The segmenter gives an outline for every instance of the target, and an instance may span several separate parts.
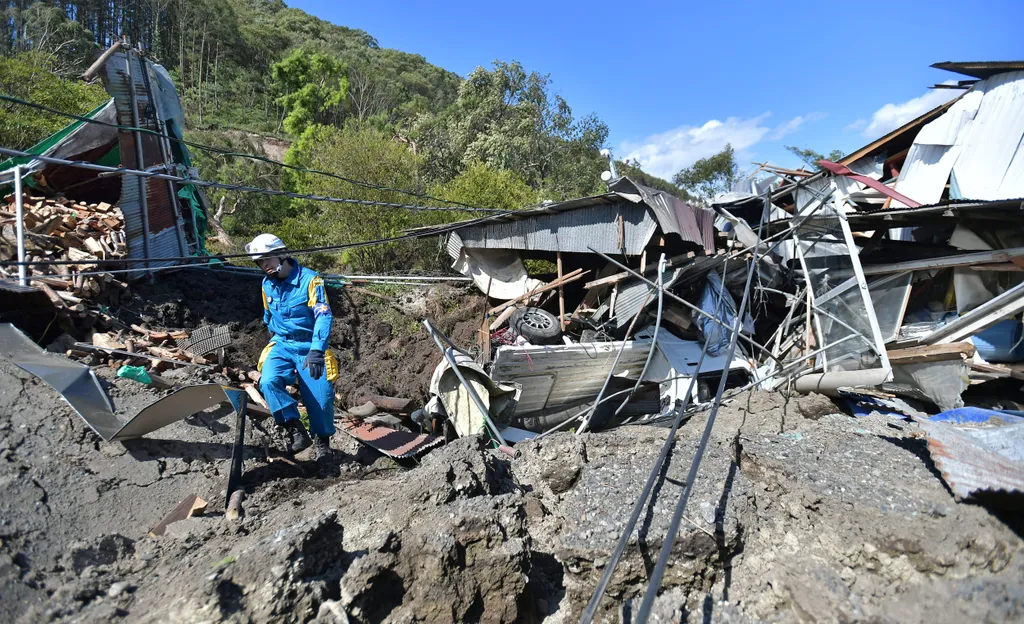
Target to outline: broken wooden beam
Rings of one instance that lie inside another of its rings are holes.
[[[912,364],[971,358],[977,350],[971,342],[958,342],[954,343],[920,346],[888,351],[888,357],[891,364],[896,365]]]

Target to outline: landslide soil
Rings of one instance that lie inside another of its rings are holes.
[[[427,289],[383,290],[377,297],[342,288],[328,287],[328,295],[334,316],[330,343],[343,370],[335,388],[342,407],[349,407],[360,395],[373,394],[425,400],[430,377],[441,356],[435,344],[418,322],[424,318],[430,319],[438,329],[463,346],[474,346],[486,302],[478,293],[465,287],[440,286]],[[254,368],[269,336],[262,322],[263,311],[260,293],[260,277],[236,273],[192,270],[167,275],[155,284],[138,288],[129,303],[115,311],[125,323],[147,322],[153,327],[190,329],[203,325],[228,325],[233,342],[227,349],[228,362],[244,368]]]
[[[522,444],[516,460],[488,448],[480,438],[459,439],[404,467],[338,434],[333,443],[340,451],[327,470],[318,470],[304,453],[293,463],[267,461],[257,426],[246,434],[244,517],[231,521],[222,514],[235,417],[225,409],[205,411],[127,444],[102,442],[52,389],[7,361],[0,366],[0,620],[99,622],[464,622],[578,621],[666,436],[665,428],[631,426],[578,437],[568,433]],[[1017,621],[1024,619],[1024,580],[1018,499],[990,499],[983,505],[956,502],[935,471],[916,425],[879,415],[852,419],[823,397],[749,393],[720,410],[655,609],[655,621],[803,622],[810,621],[916,622]],[[599,610],[601,621],[632,621],[708,415],[701,413],[684,425]],[[253,341],[233,353],[261,348],[255,332],[231,310],[250,310],[244,289],[189,292],[189,283],[162,285],[168,299],[139,301],[135,311],[170,328],[210,322],[231,324],[233,335]],[[393,317],[372,307],[361,311],[358,323],[344,316],[348,303],[334,300],[340,337],[355,334],[338,349],[380,346],[366,329]],[[126,414],[161,394],[96,367],[116,404]],[[210,501],[206,515],[171,524],[163,538],[146,534],[180,500],[193,493]],[[426,384],[405,356],[378,360],[377,369],[348,368],[369,383],[386,365]],[[476,328],[477,314],[451,308],[449,326]],[[439,356],[429,353],[426,377]]]

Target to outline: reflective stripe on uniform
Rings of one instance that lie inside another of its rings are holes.
[[[259,357],[257,368],[257,371],[262,372],[262,368],[272,349],[276,342],[269,342],[266,346],[262,351]]]

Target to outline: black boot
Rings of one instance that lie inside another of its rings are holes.
[[[330,458],[332,455],[330,444],[331,436],[318,436],[313,437],[314,453],[314,457],[316,461],[320,461]]]
[[[289,449],[290,453],[298,453],[308,448],[312,442],[305,428],[300,420],[296,419],[285,422],[284,427],[288,429],[290,434]]]

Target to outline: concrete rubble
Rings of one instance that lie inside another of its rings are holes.
[[[338,454],[323,464],[279,453],[254,366],[265,339],[256,274],[229,264],[149,269],[105,262],[147,257],[134,233],[140,206],[120,202],[121,182],[104,181],[105,197],[77,198],[71,185],[26,193],[33,257],[72,261],[29,272],[23,284],[4,266],[0,381],[0,610],[3,621],[304,622],[832,621],[1011,621],[1024,619],[1024,547],[1022,536],[1024,377],[1023,174],[1024,116],[1024,71],[1000,64],[942,64],[968,76],[963,95],[816,172],[765,165],[709,206],[695,206],[626,178],[612,178],[607,193],[444,227],[445,247],[464,282],[381,294],[334,276],[327,282],[335,322],[329,341],[344,369],[336,389]],[[203,240],[186,223],[206,209],[201,194],[192,194],[164,232],[145,246],[179,245],[183,256],[202,251]],[[108,82],[139,60],[118,52],[105,70]],[[51,181],[54,163],[26,162],[27,175]],[[4,261],[26,252],[3,226]],[[116,146],[128,132],[88,138]]]

